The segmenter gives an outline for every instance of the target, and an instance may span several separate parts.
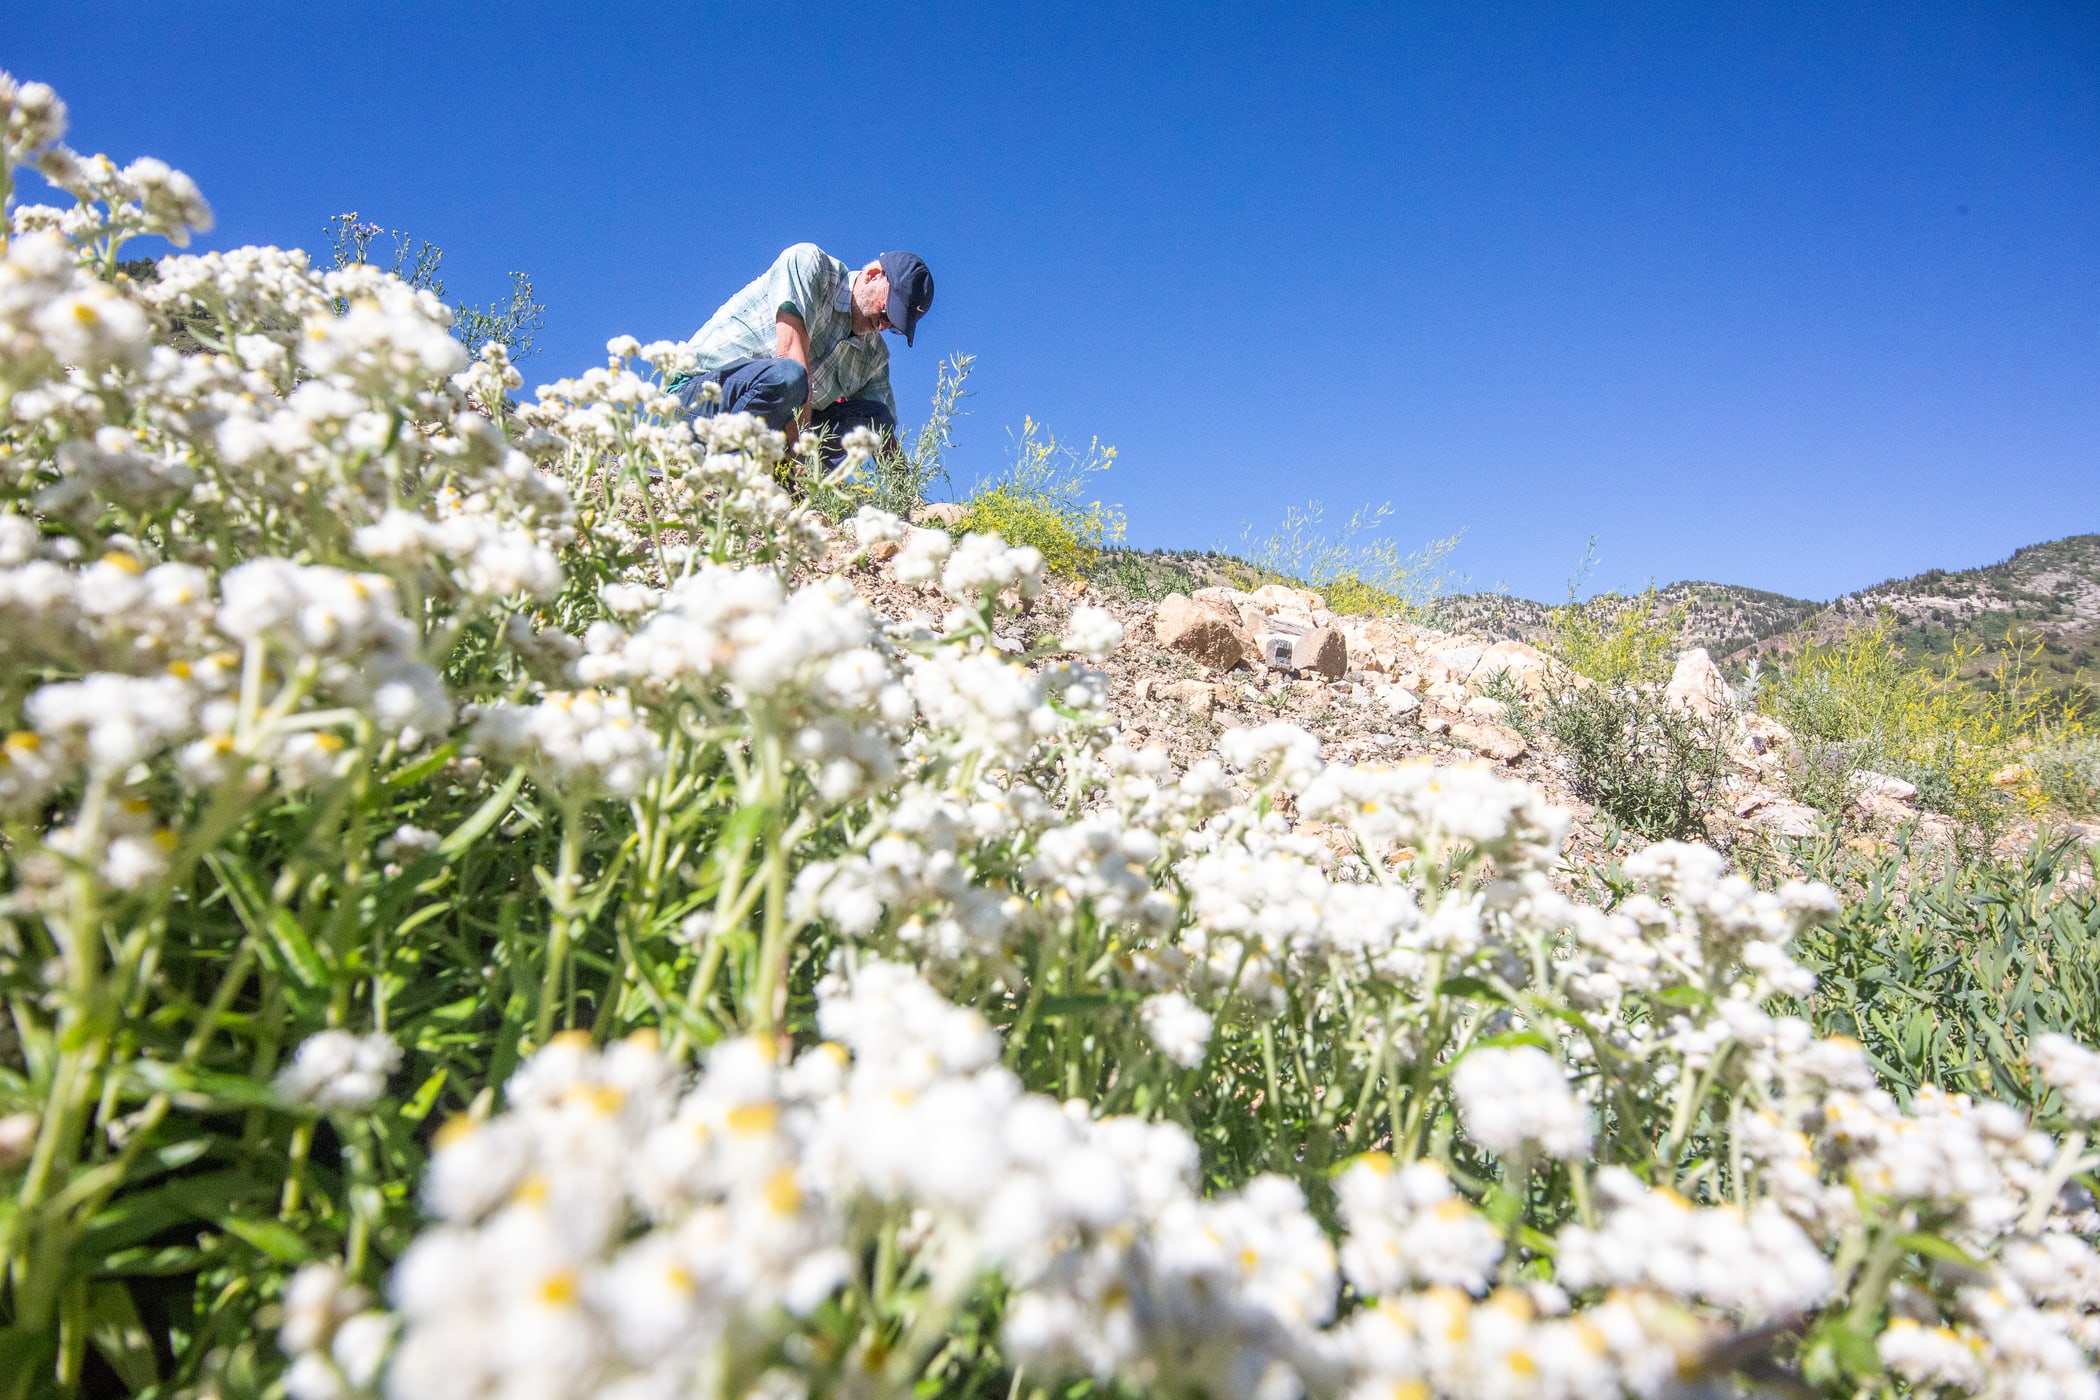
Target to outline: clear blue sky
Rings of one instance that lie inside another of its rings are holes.
[[[925,255],[939,282],[936,307],[894,373],[910,424],[946,352],[980,357],[955,463],[962,479],[998,468],[1023,413],[1122,450],[1108,483],[1140,545],[1227,545],[1314,496],[1335,512],[1389,498],[1404,542],[1468,530],[1455,562],[1478,585],[1555,598],[1593,533],[1603,558],[1593,588],[1699,576],[1821,597],[1928,567],[1984,564],[2027,542],[2100,528],[2100,6],[2085,0],[1957,4],[923,5],[846,5],[96,4],[12,0],[0,15],[0,67],[59,86],[82,150],[163,156],[196,176],[220,217],[209,246],[268,241],[319,248],[327,216],[348,208],[442,244],[452,293],[487,301],[514,267],[534,275],[549,322],[528,386],[591,363],[609,335],[683,336],[785,245],[807,238],[854,262],[898,245]]]

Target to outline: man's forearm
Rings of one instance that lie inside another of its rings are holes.
[[[776,356],[794,361],[803,369],[806,380],[810,381],[810,395],[814,394],[813,371],[809,361],[809,342],[806,326],[800,318],[783,311],[776,318]],[[808,412],[810,399],[806,398],[798,412]]]

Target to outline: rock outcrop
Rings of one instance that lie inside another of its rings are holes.
[[[1218,671],[1227,671],[1249,659],[1254,650],[1236,614],[1220,603],[1173,594],[1161,601],[1153,617],[1153,632],[1158,644]]]

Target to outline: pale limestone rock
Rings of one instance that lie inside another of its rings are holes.
[[[1242,590],[1224,586],[1207,586],[1194,591],[1192,595],[1193,599],[1200,602],[1205,601],[1219,603],[1236,610],[1241,606],[1251,602],[1250,596]]]
[[[1510,710],[1506,703],[1486,696],[1476,696],[1464,703],[1463,712],[1469,716],[1485,720],[1498,722],[1504,720]]]
[[[1435,653],[1434,661],[1448,671],[1448,678],[1455,681],[1464,682],[1472,676],[1487,648],[1475,644],[1444,649]]]
[[[1529,700],[1545,699],[1547,679],[1551,668],[1550,660],[1535,648],[1520,642],[1505,640],[1492,643],[1482,654],[1469,678],[1470,683],[1477,685],[1499,673],[1504,674]]]
[[[1452,728],[1451,721],[1441,715],[1429,714],[1422,720],[1422,728],[1427,734],[1438,735],[1449,733]]]
[[[1449,680],[1440,680],[1427,687],[1423,693],[1430,699],[1454,710],[1462,709],[1471,696],[1471,692],[1460,682]]]
[[[1739,795],[1733,804],[1736,815],[1743,817],[1748,817],[1763,808],[1782,800],[1778,794],[1762,787],[1754,787]]]
[[[1340,624],[1353,664],[1360,670],[1394,674],[1413,666],[1414,652],[1404,635],[1390,622],[1380,618],[1344,618]]]
[[[1207,716],[1214,710],[1218,702],[1218,687],[1208,682],[1184,679],[1168,682],[1158,688],[1158,692],[1163,698],[1178,702],[1194,713]]]
[[[1792,742],[1791,732],[1779,721],[1761,713],[1751,712],[1741,716],[1740,725],[1743,736],[1743,748],[1752,754],[1761,755],[1779,750]]]
[[[1514,762],[1529,751],[1520,735],[1505,726],[1486,721],[1462,720],[1450,724],[1450,736],[1466,744],[1485,757],[1503,762]]]
[[[1908,802],[1871,791],[1865,791],[1859,796],[1858,805],[1869,817],[1885,823],[1900,824],[1918,815],[1917,809]]]
[[[1293,645],[1292,654],[1295,669],[1315,672],[1331,680],[1341,678],[1349,668],[1348,650],[1342,634],[1332,628],[1321,627],[1298,637]]]
[[[1264,613],[1265,625],[1261,626],[1260,631],[1289,635],[1294,637],[1306,635],[1317,629],[1309,611],[1294,609],[1278,609]]]
[[[1184,595],[1171,594],[1159,604],[1152,621],[1155,639],[1162,647],[1184,654],[1213,669],[1225,671],[1249,658],[1251,648],[1236,616],[1222,606],[1210,602],[1198,603]]]
[[[956,502],[935,502],[925,504],[911,512],[910,520],[913,524],[951,530],[961,524],[968,516],[967,508]]]
[[[1798,802],[1782,799],[1770,802],[1758,809],[1753,824],[1775,835],[1792,838],[1810,837],[1817,834],[1819,827],[1818,815],[1814,808]]]
[[[1414,693],[1397,685],[1379,687],[1375,692],[1377,701],[1393,716],[1404,716],[1420,709],[1420,701]]]
[[[1249,595],[1253,602],[1266,610],[1285,609],[1308,612],[1326,607],[1325,596],[1313,591],[1289,587],[1284,585],[1270,584],[1256,589]]]
[[[1709,719],[1734,710],[1734,695],[1705,648],[1695,648],[1682,654],[1665,692],[1666,702],[1701,718]]]
[[[1900,803],[1909,803],[1915,799],[1918,791],[1915,785],[1897,777],[1868,770],[1855,770],[1851,776],[1852,782],[1863,796],[1872,796]]]

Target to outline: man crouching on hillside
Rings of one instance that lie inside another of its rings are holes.
[[[799,428],[825,429],[833,444],[859,425],[893,434],[898,420],[882,330],[900,332],[909,344],[933,297],[933,281],[923,260],[906,251],[885,252],[856,271],[808,242],[786,248],[769,269],[718,310],[689,342],[699,357],[694,375],[672,386],[695,417],[734,412],[753,413],[793,441]],[[717,384],[720,399],[709,405],[702,386]]]

